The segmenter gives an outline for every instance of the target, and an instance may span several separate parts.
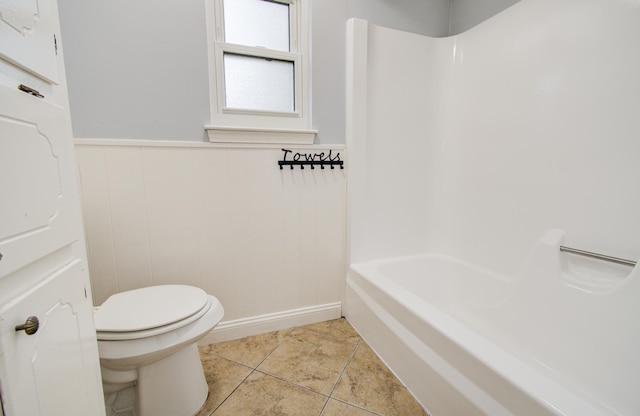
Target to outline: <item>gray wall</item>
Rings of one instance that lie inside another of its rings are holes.
[[[204,140],[203,125],[209,120],[208,74],[206,28],[203,0],[161,1],[141,0],[132,2],[123,0],[98,1],[88,0],[59,0],[59,7],[74,136],[84,138],[118,138],[141,139]]]
[[[458,34],[467,30],[518,2],[519,0],[450,0],[450,21],[449,34],[452,35]]]
[[[80,0],[59,0],[60,14],[74,136],[78,138],[104,138],[207,141],[203,126],[209,123],[210,113],[205,9],[204,0],[160,1],[141,0],[133,2],[121,0],[102,1]],[[484,8],[477,5],[477,0],[451,0],[451,8],[460,18],[450,19],[450,0],[311,0],[312,22],[312,124],[319,132],[316,143],[344,144],[345,112],[345,20],[351,17],[364,18],[378,25],[433,36],[447,36],[451,20],[458,28],[486,15]],[[493,2],[504,4],[508,0],[482,0],[491,6],[487,10],[495,9]],[[469,12],[460,12],[468,7]]]
[[[436,37],[448,36],[450,0],[347,0],[347,16],[361,18],[380,26]]]

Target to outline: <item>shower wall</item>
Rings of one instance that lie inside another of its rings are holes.
[[[565,245],[627,258],[640,258],[640,197],[636,190],[640,184],[640,119],[637,115],[640,108],[640,3],[633,1],[589,0],[523,0],[487,21],[458,36],[440,40],[375,27],[362,21],[351,21],[352,44],[366,45],[367,54],[352,53],[348,107],[353,117],[347,131],[350,154],[350,262],[427,251],[443,252],[503,274],[516,274],[536,241],[551,227],[566,231]]]
[[[444,115],[444,86],[440,81],[446,78],[437,60],[451,40],[439,39],[379,27],[354,18],[348,22],[347,73],[352,75],[347,82],[347,132],[349,153],[350,253],[351,262],[365,261],[378,257],[424,252],[427,247],[426,231],[438,208],[433,199],[436,192],[440,160],[437,156],[442,132],[440,123],[434,122]]]

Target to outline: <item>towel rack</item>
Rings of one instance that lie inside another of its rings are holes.
[[[635,267],[637,263],[636,261],[614,257],[597,253],[586,251],[564,246],[560,246],[560,251],[597,259],[600,260],[611,262],[628,266]]]
[[[280,149],[284,152],[282,160],[278,161],[278,164],[281,170],[286,166],[290,166],[290,168],[294,170],[294,166],[299,166],[303,170],[305,165],[309,165],[312,170],[318,165],[322,169],[329,165],[332,170],[338,165],[340,169],[344,169],[344,163],[340,157],[340,153],[333,154],[333,149],[329,149],[328,153],[323,152],[317,153],[294,152],[294,151],[287,149]],[[292,154],[292,159],[287,159],[288,154]]]

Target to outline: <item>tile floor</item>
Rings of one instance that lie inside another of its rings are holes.
[[[289,416],[370,416],[374,415],[395,416],[416,416],[428,415],[348,323],[344,318],[199,347],[209,389],[209,397],[196,416]]]

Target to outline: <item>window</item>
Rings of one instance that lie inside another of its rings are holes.
[[[205,126],[211,142],[312,143],[316,132],[310,129],[309,98],[308,29],[308,14],[305,0],[208,0],[209,58],[211,117],[211,125]]]

